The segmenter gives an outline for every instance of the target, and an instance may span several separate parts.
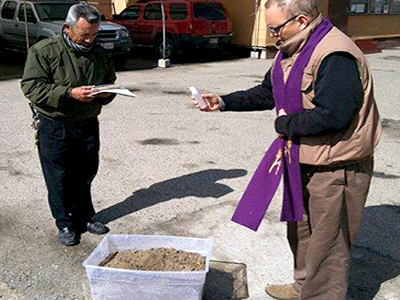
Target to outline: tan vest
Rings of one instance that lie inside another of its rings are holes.
[[[304,109],[312,109],[316,106],[312,103],[315,96],[314,90],[314,86],[318,73],[319,68],[323,60],[330,54],[334,52],[345,52],[349,53],[357,59],[359,69],[360,79],[362,83],[364,93],[363,102],[356,115],[347,129],[330,134],[311,137],[302,137],[300,143],[300,163],[314,165],[326,165],[347,163],[364,159],[373,155],[374,148],[378,143],[381,132],[381,125],[373,91],[373,84],[370,70],[365,57],[362,52],[354,43],[351,39],[335,27],[321,40],[315,49],[308,64],[305,68],[301,87],[303,99],[303,105]],[[285,79],[286,80],[295,61],[298,56],[297,52],[289,58],[282,61],[282,67]],[[318,26],[319,20],[311,24],[310,29],[301,34],[306,38],[307,32]],[[340,91],[337,91],[337,97],[340,97]]]

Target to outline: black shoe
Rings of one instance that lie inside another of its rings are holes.
[[[91,221],[86,224],[86,230],[90,233],[99,235],[106,234],[108,231],[109,233],[109,228],[105,225],[99,222],[95,222]]]
[[[71,246],[79,244],[80,240],[80,237],[78,233],[71,229],[67,227],[66,227],[62,229],[60,229],[58,235],[58,239],[60,243],[66,246]]]

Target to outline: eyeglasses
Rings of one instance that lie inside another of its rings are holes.
[[[290,22],[297,18],[300,15],[295,15],[297,16],[294,16],[283,23],[279,25],[274,27],[268,26],[267,25],[267,30],[271,37],[277,36],[283,28],[286,25]]]

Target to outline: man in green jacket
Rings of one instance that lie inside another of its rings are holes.
[[[86,231],[95,234],[104,234],[110,230],[103,224],[92,219],[95,214],[91,197],[91,183],[97,173],[99,161],[99,126],[97,117],[100,113],[102,106],[112,101],[115,95],[104,93],[94,95],[96,85],[113,83],[116,79],[113,63],[108,53],[94,42],[99,28],[100,14],[96,8],[87,4],[76,4],[70,8],[61,34],[37,43],[29,50],[21,86],[24,93],[38,114],[39,125],[38,134],[38,147],[40,160],[48,191],[48,199],[52,214],[59,230],[58,239],[63,245],[70,246],[78,244],[80,240],[80,234]]]

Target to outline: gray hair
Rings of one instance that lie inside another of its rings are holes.
[[[80,3],[72,6],[69,10],[66,18],[65,23],[72,27],[74,27],[80,18],[82,18],[89,22],[91,24],[93,24],[99,22],[100,20],[101,15],[97,8],[86,3]]]
[[[286,10],[290,15],[290,16],[294,16],[298,15],[303,14],[311,18],[315,18],[320,14],[318,6],[315,0],[267,0],[264,6],[268,9],[272,4],[277,3],[277,6],[282,8]]]

